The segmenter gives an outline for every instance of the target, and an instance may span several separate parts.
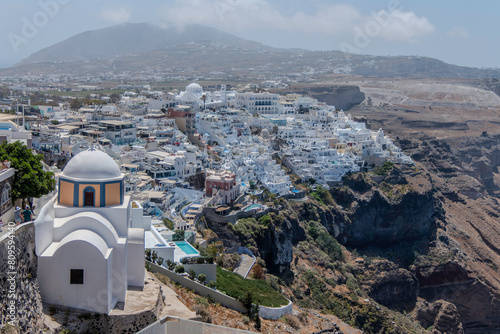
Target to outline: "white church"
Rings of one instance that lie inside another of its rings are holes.
[[[125,302],[128,286],[143,287],[145,278],[144,257],[144,224],[149,222],[142,215],[142,208],[135,206],[128,196],[124,196],[124,177],[115,161],[104,152],[92,148],[78,154],[72,158],[59,176],[57,195],[44,206],[35,222],[36,251],[38,256],[38,278],[42,300],[47,303],[96,312],[109,314],[118,302]]]

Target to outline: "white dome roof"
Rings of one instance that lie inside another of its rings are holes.
[[[101,151],[93,149],[82,152],[73,157],[68,163],[62,172],[61,176],[77,179],[92,180],[98,180],[116,178],[121,177],[122,175],[116,162],[107,154]]]
[[[190,83],[186,88],[186,92],[190,92],[192,93],[199,94],[203,93],[203,89],[202,88],[199,84],[195,83]]]

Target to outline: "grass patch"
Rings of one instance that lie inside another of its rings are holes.
[[[249,292],[253,294],[254,300],[258,301],[260,305],[270,307],[280,307],[288,304],[288,300],[282,295],[271,287],[266,281],[245,279],[235,273],[224,270],[217,266],[217,289],[236,299],[241,299]]]

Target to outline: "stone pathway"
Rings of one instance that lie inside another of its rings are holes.
[[[241,260],[239,266],[235,268],[234,272],[240,275],[244,278],[246,278],[248,274],[254,263],[255,259],[252,257],[246,254],[242,254],[241,256]]]
[[[160,319],[166,316],[170,316],[179,317],[179,318],[196,320],[199,319],[195,312],[191,311],[187,306],[182,303],[178,296],[176,292],[156,278],[152,273],[148,273],[149,277],[156,283],[161,287],[162,293],[165,298],[164,301],[165,305],[161,314]]]

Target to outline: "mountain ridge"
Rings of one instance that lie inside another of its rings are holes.
[[[250,47],[259,47],[263,44],[246,40],[220,30],[196,24],[186,25],[182,30],[174,27],[164,27],[151,23],[125,23],[105,28],[82,32],[55,44],[34,53],[14,66],[22,64],[41,62],[81,61],[133,54],[139,54],[163,49],[168,46],[181,44],[186,41],[191,42],[206,40],[217,40],[235,45]]]
[[[241,38],[218,29],[197,24],[186,25],[182,30],[172,26],[149,23],[127,23],[101,29],[84,32],[36,52],[12,67],[0,71],[2,75],[45,74],[63,73],[68,74],[100,74],[104,72],[125,72],[134,73],[163,70],[169,67],[169,73],[203,76],[215,71],[224,71],[226,76],[218,79],[243,78],[250,79],[295,74],[310,78],[320,78],[326,75],[349,74],[370,77],[397,78],[466,78],[475,79],[500,78],[500,69],[482,69],[453,65],[434,58],[417,56],[378,56],[351,54],[340,51],[312,51],[294,48],[276,48]]]

